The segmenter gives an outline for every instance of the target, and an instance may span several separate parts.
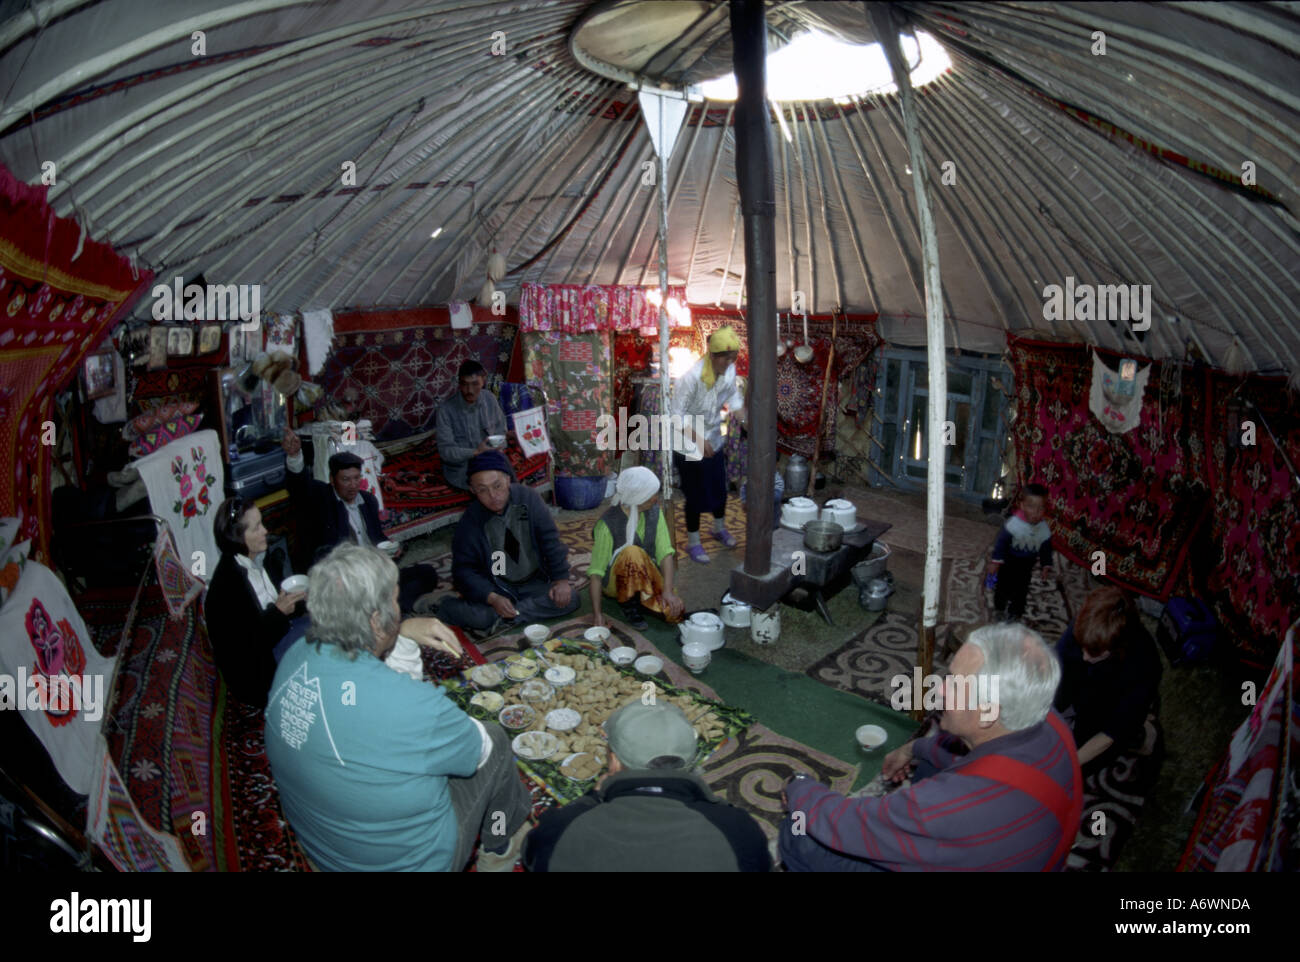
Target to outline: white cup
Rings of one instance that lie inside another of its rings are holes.
[[[863,725],[856,730],[855,736],[861,748],[869,752],[875,751],[885,744],[888,738],[888,732],[880,726],[874,725]]]
[[[606,627],[598,626],[587,629],[584,633],[585,640],[592,643],[603,647],[608,641],[611,636],[611,631]]]
[[[699,674],[711,663],[711,652],[706,644],[699,642],[692,642],[682,646],[683,663],[693,674]]]

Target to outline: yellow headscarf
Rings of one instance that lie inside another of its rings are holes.
[[[708,339],[708,354],[724,353],[741,350],[740,338],[731,326],[723,326],[714,331]],[[712,389],[716,378],[710,357],[706,356],[702,366],[701,379],[706,388]]]

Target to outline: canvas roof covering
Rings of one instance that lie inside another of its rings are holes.
[[[278,310],[433,304],[477,294],[492,247],[505,254],[509,273],[500,286],[515,300],[522,281],[647,284],[657,281],[655,192],[641,182],[652,148],[629,84],[595,74],[574,56],[595,57],[656,82],[693,83],[729,69],[727,5],[718,3],[448,2],[37,0],[0,6],[0,160],[30,184],[54,161],[53,206],[159,275],[263,285],[263,307]],[[1234,358],[1250,371],[1300,372],[1300,228],[1295,217],[1300,166],[1300,19],[1293,4],[899,3],[907,22],[936,36],[954,65],[917,100],[934,185],[949,348],[1000,352],[1006,331],[1032,328],[1153,357],[1186,357],[1190,346],[1218,366]],[[777,303],[802,290],[815,310],[879,311],[885,336],[898,344],[924,343],[920,245],[897,96],[870,95],[847,107],[828,102],[783,105],[790,143],[775,124]],[[743,271],[730,104],[707,102],[693,109],[670,164],[669,275],[695,302],[735,304]],[[1139,338],[1106,321],[1044,321],[1043,288],[1070,276],[1083,283],[1152,285],[1152,328]],[[772,46],[812,28],[861,44],[875,40],[861,3],[769,3]],[[1092,54],[1094,30],[1106,33],[1106,55]],[[356,188],[342,182],[345,161],[356,163]],[[192,53],[194,30],[204,31],[206,54]],[[494,32],[504,32],[506,55],[493,55]],[[1244,162],[1254,164],[1254,185],[1240,183]],[[957,183],[937,183],[949,160]]]

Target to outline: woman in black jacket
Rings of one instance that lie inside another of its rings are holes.
[[[234,497],[219,505],[213,529],[222,556],[209,585],[205,604],[209,638],[221,674],[234,697],[254,707],[265,707],[274,674],[282,652],[307,629],[307,617],[293,618],[296,606],[307,597],[305,592],[284,593],[276,586],[292,572],[281,571],[273,559],[267,558],[268,571],[259,561],[267,549],[267,532],[255,503]]]

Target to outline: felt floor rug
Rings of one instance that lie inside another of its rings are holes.
[[[1067,861],[1066,870],[1087,872],[1110,871],[1128,839],[1132,837],[1149,794],[1156,783],[1163,753],[1163,734],[1154,720],[1147,720],[1147,738],[1148,754],[1133,752],[1122,755],[1109,767],[1086,777],[1084,784],[1084,806],[1080,831]]]
[[[1063,578],[1065,597],[1055,583],[1036,574],[1032,579],[1023,622],[1040,634],[1049,645],[1054,645],[1095,585],[1087,568],[1059,559],[1064,571]],[[951,561],[945,582],[947,589],[941,613],[945,637],[954,634],[959,641],[969,630],[990,620],[993,593],[984,588],[985,559],[980,558],[958,558]]]
[[[149,586],[141,598],[134,629],[121,658],[116,685],[117,699],[105,730],[111,756],[139,812],[154,829],[178,836],[193,866],[201,870],[214,864],[213,832],[197,833],[191,830],[198,812],[210,823],[214,805],[211,793],[209,735],[216,674],[199,605],[188,606],[179,620],[172,619],[157,584]],[[135,592],[129,591],[81,598],[78,605],[98,647],[110,648],[117,644]]]
[[[879,620],[838,649],[809,667],[805,672],[813,679],[845,691],[860,695],[887,706],[895,689],[891,682],[895,676],[902,675],[910,679],[917,663],[918,633],[915,618],[895,611],[886,611]],[[936,649],[936,671],[942,671],[944,663]]]
[[[857,508],[858,518],[889,522],[893,526],[881,536],[880,540],[889,546],[914,551],[924,556],[926,549],[926,514],[924,508],[882,493],[851,487],[844,490],[839,496],[854,503]],[[943,532],[942,557],[947,558],[984,556],[997,534],[997,529],[986,523],[945,515]]]
[[[775,837],[784,813],[780,800],[781,787],[796,771],[806,771],[837,791],[849,792],[857,773],[857,767],[782,735],[759,723],[754,723],[747,730],[721,744],[700,768],[700,775],[716,794],[753,815],[770,839]],[[666,656],[644,635],[615,618],[606,618],[615,639],[645,654],[654,654],[665,662],[664,676],[670,683],[711,700],[721,700],[716,691]],[[480,649],[487,661],[497,660],[510,651],[522,650],[528,645],[521,632],[512,632],[481,642]],[[579,637],[590,626],[584,619],[557,623],[553,628],[553,637]],[[534,792],[535,803],[546,803]]]

